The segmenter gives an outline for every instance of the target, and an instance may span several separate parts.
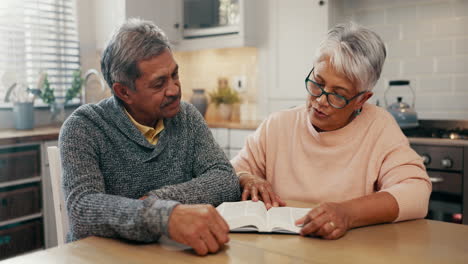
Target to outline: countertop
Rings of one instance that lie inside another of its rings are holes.
[[[38,127],[31,130],[1,129],[0,130],[0,145],[15,144],[32,142],[36,141],[57,140],[61,128],[57,126],[45,126],[43,127]],[[248,130],[254,130],[261,124],[262,120],[238,121],[239,122],[233,121],[234,122],[224,121],[208,120],[207,123],[210,128],[222,128]],[[413,144],[423,144],[449,146],[468,146],[468,140],[457,140],[433,138],[411,138],[410,136],[409,141]]]
[[[57,140],[60,130],[60,126],[46,126],[42,127],[37,127],[31,130],[2,129],[0,129],[0,145],[5,145],[26,143],[38,141]],[[261,121],[252,120],[250,121],[237,121],[239,122],[218,121],[208,121],[207,123],[210,128],[224,128],[235,129],[254,130],[260,125]]]
[[[56,126],[45,126],[43,127],[37,127],[31,130],[2,129],[0,131],[0,145],[4,145],[26,143],[38,141],[57,140],[60,131],[60,127]]]
[[[465,263],[468,258],[468,226],[422,219],[397,223],[375,225],[351,230],[343,237],[337,240],[326,240],[313,237],[304,237],[296,235],[275,234],[239,233],[230,233],[230,241],[220,252],[203,257],[196,256],[193,251],[172,244],[167,240],[156,243],[132,243],[121,240],[96,237],[91,237],[57,247],[5,260],[4,264],[51,263],[164,263],[357,263],[361,264],[372,263]],[[288,206],[305,207],[311,208],[311,204],[288,201]]]

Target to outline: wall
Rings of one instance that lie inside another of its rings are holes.
[[[335,16],[335,23],[351,19],[373,29],[381,35],[385,42],[388,50],[388,55],[381,78],[375,89],[374,103],[378,100],[383,105],[383,94],[389,80],[398,79],[409,79],[416,92],[416,109],[420,118],[427,119],[468,119],[468,1],[464,0],[389,0],[341,0],[342,10],[342,16]],[[397,95],[404,95],[404,101],[411,102],[411,95],[407,92],[397,88],[392,88],[389,94],[389,103],[394,102]]]
[[[230,81],[236,76],[246,76],[246,91],[241,93],[243,101],[251,105],[256,103],[257,87],[257,49],[250,47],[244,47],[242,48],[211,49],[196,51],[174,52],[174,57],[180,67],[179,73],[181,81],[182,87],[183,100],[189,101],[192,94],[192,89],[200,88],[205,89],[207,94],[217,88],[218,78],[223,77],[227,77]],[[213,115],[214,107],[210,105],[206,116],[209,117]]]

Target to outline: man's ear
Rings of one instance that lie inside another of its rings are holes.
[[[365,93],[361,96],[360,97],[358,100],[358,104],[355,106],[357,107],[356,110],[359,109],[361,109],[363,104],[369,99],[373,96],[373,92],[367,92]]]
[[[120,99],[127,104],[131,104],[132,100],[130,95],[129,94],[129,87],[124,84],[116,82],[116,83],[113,84],[112,88],[114,92],[115,95]]]

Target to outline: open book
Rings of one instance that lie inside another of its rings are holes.
[[[255,202],[251,201],[242,201],[240,202],[224,202],[216,208],[223,218],[224,218],[232,232],[271,232],[297,234],[300,232],[301,227],[294,224],[295,221],[308,213],[312,209],[308,208],[282,207],[272,207],[268,211],[262,201]]]

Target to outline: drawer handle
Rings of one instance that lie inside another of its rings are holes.
[[[444,178],[438,177],[429,177],[429,178],[432,183],[440,183],[444,182]]]

